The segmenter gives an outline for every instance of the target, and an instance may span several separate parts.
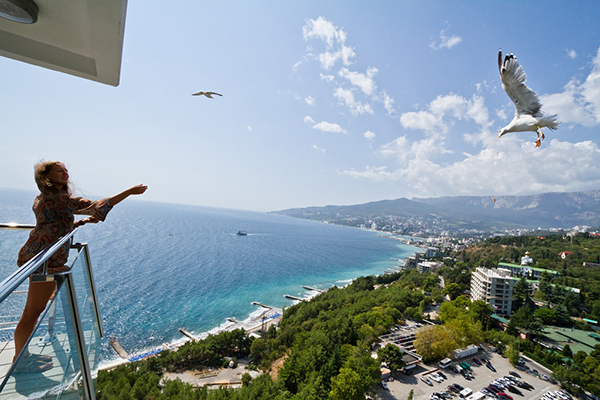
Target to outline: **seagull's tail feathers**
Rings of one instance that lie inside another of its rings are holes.
[[[556,130],[560,124],[560,123],[557,118],[557,114],[555,114],[550,116],[546,116],[542,118],[542,124],[551,130]]]

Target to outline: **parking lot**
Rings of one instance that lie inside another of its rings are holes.
[[[393,373],[393,381],[387,382],[388,391],[380,388],[376,398],[382,400],[398,399],[406,400],[411,389],[414,391],[413,400],[428,400],[434,392],[443,392],[451,383],[456,383],[475,392],[487,386],[497,378],[506,376],[511,371],[518,373],[520,380],[530,383],[535,389],[530,390],[520,389],[523,395],[508,393],[516,400],[540,399],[545,392],[558,390],[559,386],[514,368],[507,359],[491,351],[487,348],[478,352],[478,353],[460,360],[468,363],[471,367],[471,371],[474,378],[469,380],[447,368],[442,370],[447,379],[439,383],[430,378],[433,386],[426,385],[420,378],[439,370],[437,364],[426,365],[421,363],[414,368],[411,375],[407,375],[402,372]],[[544,374],[550,376],[551,372],[544,367],[530,360],[526,357],[522,357],[530,370],[537,370],[540,376]],[[473,356],[490,360],[496,372],[489,369],[484,365],[478,365],[471,360]],[[453,398],[457,400],[460,398],[455,394]]]

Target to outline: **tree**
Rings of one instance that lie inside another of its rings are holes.
[[[404,353],[398,346],[388,343],[386,346],[377,350],[377,356],[380,362],[386,364],[393,371],[399,370],[404,367],[404,363],[403,358]]]
[[[408,396],[407,400],[413,400],[414,394],[414,389],[411,389]]]
[[[504,354],[509,360],[514,366],[518,363],[519,357],[520,352],[515,344],[509,344],[504,350]]]
[[[480,321],[485,327],[489,321],[490,317],[493,313],[493,307],[486,302],[482,300],[477,300],[471,303],[470,309],[472,316],[475,321]]]
[[[331,386],[331,390],[329,394],[329,400],[359,400],[364,399],[364,392],[362,389],[363,386],[361,376],[355,371],[350,368],[343,367],[345,368],[340,369],[340,373],[332,379]]]
[[[451,283],[447,285],[446,286],[442,293],[445,294],[449,295],[451,300],[455,300],[456,299],[462,294],[463,290],[460,285],[459,285],[455,283]]]
[[[567,358],[571,358],[573,357],[573,353],[571,347],[570,349],[570,345],[566,344],[568,345],[565,345],[562,351],[562,355]]]

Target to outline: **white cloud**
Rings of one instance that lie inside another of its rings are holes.
[[[352,84],[358,87],[367,95],[372,95],[376,87],[373,77],[378,71],[378,69],[373,67],[368,67],[365,75],[354,71],[350,71],[346,68],[342,68],[338,73],[339,76],[349,80]]]
[[[600,185],[600,165],[589,162],[600,157],[600,148],[591,141],[575,143],[564,142],[554,139],[538,150],[529,142],[524,142],[514,136],[507,140],[496,138],[494,143],[481,149],[478,154],[463,154],[463,158],[453,163],[447,164],[438,163],[424,151],[424,143],[414,142],[410,144],[403,137],[385,146],[386,154],[397,157],[400,167],[392,171],[385,167],[366,166],[364,171],[348,170],[344,174],[355,178],[370,179],[376,181],[402,181],[405,186],[409,187],[411,196],[475,195],[504,194],[518,195],[543,192],[584,190]]]
[[[333,25],[333,23],[320,16],[316,20],[310,19],[306,21],[306,25],[303,28],[303,40],[316,39],[323,41],[326,45],[326,50],[318,55],[317,58],[324,69],[328,70],[333,67],[338,60],[341,60],[343,64],[347,66],[352,63],[351,59],[355,56],[354,50],[350,47],[345,45],[346,38],[346,34],[344,30]]]
[[[448,131],[448,124],[443,121],[449,117],[457,119],[470,119],[474,121],[482,127],[489,126],[489,114],[482,97],[474,94],[471,100],[455,94],[451,93],[447,95],[440,95],[428,105],[428,111],[407,112],[402,114],[400,118],[400,122],[405,129],[411,129],[422,130],[429,133],[444,133]]]
[[[359,179],[363,178],[368,179],[375,181],[382,181],[388,179],[396,180],[397,178],[394,173],[390,173],[387,171],[387,167],[374,167],[366,166],[365,170],[363,171],[348,170],[341,172],[345,175]]]
[[[441,30],[439,37],[439,45],[437,39],[433,40],[430,44],[430,48],[437,51],[443,48],[447,48],[449,49],[459,44],[462,40],[461,36],[454,35],[449,37],[445,35],[447,30]]]
[[[335,123],[331,123],[324,121],[322,121],[312,126],[313,129],[322,130],[320,131],[327,132],[338,133],[342,133],[346,134],[347,133],[345,129],[344,129],[339,125]]]
[[[507,120],[507,115],[504,109],[499,109],[495,111],[495,112],[498,117],[503,120]]]
[[[334,89],[334,96],[339,100],[344,102],[344,103],[350,110],[353,115],[361,115],[366,113],[370,114],[374,114],[373,108],[368,104],[364,104],[361,102],[356,100],[352,91],[347,89],[339,88]]]
[[[331,82],[336,78],[332,75],[326,75],[322,73],[320,73],[320,78],[328,82]]]
[[[300,61],[296,63],[293,66],[293,71],[297,71],[298,67],[304,62]]]
[[[252,128],[249,126],[247,126],[248,131],[252,132]]]
[[[363,134],[365,138],[369,140],[373,140],[375,137],[376,136],[374,132],[368,131],[367,131]]]
[[[590,127],[600,124],[600,47],[591,64],[592,68],[584,82],[574,78],[564,87],[564,92],[540,96],[543,106],[544,112],[548,114],[558,114],[559,121],[566,123],[576,123]]]
[[[435,130],[442,128],[445,130],[447,129],[443,122],[430,112],[424,111],[419,111],[417,112],[411,112],[403,113],[400,118],[400,122],[405,129],[411,129],[428,131]]]
[[[308,105],[313,106],[315,105],[315,99],[311,96],[310,95],[304,99],[306,100],[305,101]]]
[[[577,56],[577,54],[575,50],[571,49],[565,49],[566,52],[568,57],[572,58],[570,59],[575,59]]]
[[[385,108],[388,114],[389,115],[395,113],[394,104],[394,99],[388,95],[385,91],[382,92],[383,98],[384,108]]]
[[[311,147],[316,151],[323,153],[327,152],[324,150],[326,149],[320,148],[320,147],[316,145],[312,145]]]
[[[311,125],[315,123],[315,121],[309,116],[305,116],[303,120],[305,123],[310,124],[311,124]]]

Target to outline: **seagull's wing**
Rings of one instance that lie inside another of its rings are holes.
[[[514,104],[515,108],[515,115],[518,116],[525,114],[535,115],[539,113],[541,109],[541,105],[540,100],[537,94],[525,85],[526,75],[522,67],[518,63],[516,58],[511,54],[506,56],[502,63],[502,53],[500,50],[498,58],[501,78],[503,84],[502,86],[505,91]]]
[[[194,96],[202,95],[204,95],[206,94],[202,91],[199,92],[191,94]]]
[[[215,92],[208,92],[205,94],[210,95],[216,95],[221,96],[223,95]]]

